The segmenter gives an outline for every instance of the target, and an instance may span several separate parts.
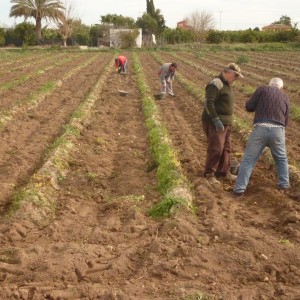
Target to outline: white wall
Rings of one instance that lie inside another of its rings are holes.
[[[117,48],[121,46],[120,44],[119,35],[120,32],[131,32],[135,30],[133,29],[110,29],[110,47],[113,47]],[[141,48],[142,44],[142,28],[138,29],[139,33],[138,37],[136,38],[136,42],[137,48]]]

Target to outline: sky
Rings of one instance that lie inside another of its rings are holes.
[[[215,29],[220,30],[244,30],[250,28],[261,28],[274,22],[279,20],[281,16],[287,16],[291,18],[292,24],[297,23],[300,30],[300,0],[237,0],[208,0],[204,1],[200,0],[154,0],[155,9],[160,9],[165,19],[167,27],[176,28],[176,24],[196,11],[202,12],[206,12],[212,15],[215,23]],[[142,15],[146,10],[146,0],[72,0],[74,8],[74,13],[75,17],[80,18],[84,24],[89,25],[100,23],[101,15],[114,14],[126,16],[136,19]],[[12,5],[10,0],[0,0],[0,26],[12,26],[23,21],[23,18],[9,18],[10,9]]]

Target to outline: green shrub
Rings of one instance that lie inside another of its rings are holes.
[[[249,63],[249,57],[246,55],[241,55],[236,59],[236,63],[239,64],[245,64]]]

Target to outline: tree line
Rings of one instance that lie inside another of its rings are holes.
[[[80,18],[74,17],[75,6],[73,0],[11,0],[12,6],[10,12],[10,17],[23,17],[24,21],[18,25],[0,28],[0,46],[31,46],[39,44],[71,46],[84,45],[95,47],[104,46],[109,46],[109,30],[113,28],[122,29],[132,29],[131,33],[123,34],[125,48],[134,46],[135,38],[138,34],[134,29],[142,28],[143,36],[151,36],[155,34],[157,45],[189,43],[220,43],[224,42],[231,43],[254,43],[299,41],[299,31],[296,24],[289,31],[277,32],[262,32],[258,28],[245,30],[231,31],[221,31],[215,30],[215,23],[212,15],[204,11],[201,12],[195,11],[185,18],[186,28],[178,28],[172,29],[167,27],[165,21],[164,17],[160,10],[155,8],[153,0],[146,0],[146,10],[144,14],[135,21],[133,18],[115,14],[109,14],[100,16],[99,24],[95,24],[91,26],[85,25]],[[279,20],[274,22],[274,24],[280,24],[291,25],[291,19],[286,16],[282,16]],[[42,26],[42,21],[47,22],[47,26]],[[29,22],[34,19],[35,23]]]

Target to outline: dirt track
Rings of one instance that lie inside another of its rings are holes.
[[[184,171],[192,186],[196,214],[185,211],[167,219],[155,220],[147,215],[147,209],[160,200],[156,187],[155,170],[147,172],[147,166],[151,159],[141,100],[138,91],[129,53],[129,75],[123,76],[115,73],[113,68],[91,114],[90,119],[78,139],[77,147],[72,153],[69,173],[61,180],[58,199],[59,206],[55,220],[49,226],[39,228],[29,221],[18,221],[10,222],[4,219],[4,214],[10,203],[13,192],[24,185],[44,161],[44,152],[60,133],[72,113],[95,83],[112,58],[112,54],[102,53],[93,62],[63,84],[34,109],[20,111],[1,133],[1,200],[3,219],[0,225],[0,299],[133,299],[138,300],[199,299],[201,293],[205,293],[213,299],[286,299],[300,299],[300,204],[291,196],[285,196],[275,190],[276,178],[262,161],[256,166],[245,200],[241,201],[231,198],[229,191],[231,186],[225,183],[219,188],[212,187],[201,175],[205,158],[206,144],[200,122],[202,104],[176,81],[174,85],[176,97],[157,102]],[[153,95],[160,88],[156,74],[159,64],[149,53],[138,53],[144,74]],[[204,86],[209,78],[187,66],[178,67],[183,77],[195,79],[196,84]],[[234,135],[233,154],[238,157],[243,152],[243,145],[238,135]],[[68,68],[50,70],[53,77],[59,77]],[[5,96],[14,103],[19,87]],[[118,87],[131,91],[126,97],[121,97],[117,91]],[[165,61],[174,60],[167,54],[161,54]],[[79,63],[74,59],[73,63],[68,63],[69,70]],[[288,147],[291,153],[299,149]],[[31,91],[39,87],[30,87]]]

